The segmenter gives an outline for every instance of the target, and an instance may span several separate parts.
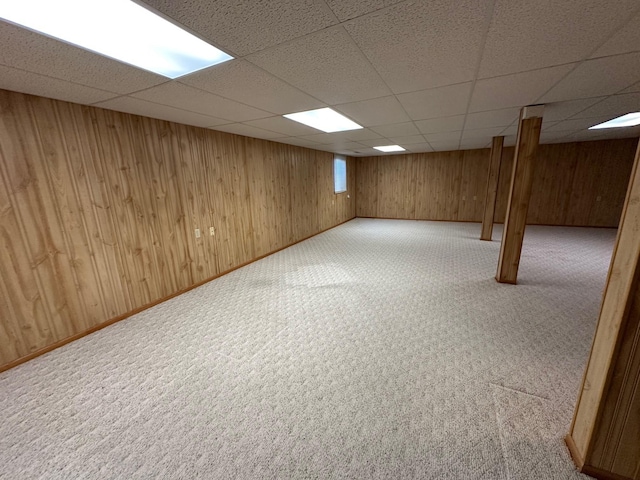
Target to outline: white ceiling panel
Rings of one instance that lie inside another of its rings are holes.
[[[459,145],[459,141],[445,141],[443,142],[429,142],[434,151],[451,151],[458,150]]]
[[[248,62],[243,60],[232,60],[178,79],[180,82],[263,110],[277,114],[282,114],[308,110],[325,107],[325,104]]]
[[[576,64],[569,64],[559,66],[498,77],[479,80],[475,84],[468,112],[475,112],[493,110],[500,108],[519,107],[535,103],[537,99],[552,87],[574,68]]]
[[[337,142],[354,141],[360,141],[370,139],[382,138],[380,135],[368,129],[360,129],[358,130],[354,130],[341,132],[327,133],[320,133],[313,135],[308,135],[301,137],[323,144],[328,144]]]
[[[511,135],[505,136],[505,137],[503,145],[505,147],[511,147],[515,146],[517,139],[517,135],[513,134],[515,135]]]
[[[229,133],[263,139],[272,139],[284,137],[286,136],[284,135],[241,123],[235,123],[231,124],[221,125],[212,127],[212,129]]]
[[[585,58],[600,45],[628,19],[630,12],[635,12],[639,6],[637,0],[617,0],[614,8],[610,2],[597,0],[531,1],[497,0],[480,67],[480,78],[491,77],[579,61]]]
[[[397,96],[406,111],[413,120],[419,120],[457,115],[466,113],[472,86],[472,82],[465,83],[425,90],[403,94]]]
[[[422,134],[437,133],[451,131],[462,130],[464,125],[465,115],[455,115],[457,116],[444,117],[431,119],[421,120],[414,122]]]
[[[421,135],[411,135],[413,136],[390,137],[391,144],[396,144],[404,147],[404,146],[412,144],[418,144],[426,142],[425,137]]]
[[[341,26],[324,30],[266,50],[247,57],[248,60],[320,100],[332,105],[352,102],[389,95],[391,92],[374,69]]]
[[[582,98],[594,97],[615,94],[640,80],[640,52],[628,54],[589,60],[580,65],[540,99],[540,103],[556,102]]]
[[[473,129],[495,127],[506,127],[517,121],[519,117],[520,109],[518,108],[509,108],[505,109],[495,110],[468,114],[465,123],[465,129]]]
[[[640,49],[640,14],[636,14],[623,28],[619,30],[603,45],[592,55],[592,58],[626,53],[636,51]]]
[[[426,2],[405,2],[347,22],[345,27],[395,94],[469,81],[473,79],[481,50],[483,36],[490,19],[491,3],[471,0],[433,0]]]
[[[543,118],[545,122],[564,120],[582,111],[604,99],[605,97],[594,97],[590,98],[545,104]]]
[[[279,138],[273,139],[273,141],[299,146],[310,148],[314,148],[320,145],[319,143],[298,137],[277,137]]]
[[[477,149],[490,148],[491,140],[482,139],[477,137],[476,139],[472,139],[462,140],[459,147],[461,150],[470,149]]]
[[[279,133],[288,136],[295,136],[312,135],[318,132],[318,130],[286,118],[281,116],[275,116],[266,118],[244,122],[245,124]]]
[[[461,136],[461,132],[457,131],[451,131],[453,132],[448,132],[429,134],[424,135],[426,139],[429,143],[433,143],[454,142],[459,141]]]
[[[416,127],[412,122],[407,122],[405,123],[393,124],[377,126],[370,129],[375,132],[387,138],[392,137],[396,137],[416,135],[421,134]]]
[[[167,78],[142,70],[34,32],[0,21],[0,64],[95,88],[120,94],[126,94],[166,82]]]
[[[326,0],[326,2],[341,22],[358,17],[394,4],[399,3],[405,0]]]
[[[117,97],[117,94],[80,85],[38,74],[0,65],[0,89],[9,90],[28,94],[32,94],[65,101],[83,104],[89,104]]]
[[[136,98],[128,97],[120,97],[113,99],[94,104],[95,106],[112,110],[139,115],[190,125],[201,127],[207,127],[224,124],[226,120],[187,111],[168,106],[161,105]]]
[[[171,82],[142,91],[132,95],[137,98],[198,113],[228,120],[226,123],[239,122],[268,117],[272,114],[243,104],[176,82]]]
[[[584,110],[572,117],[573,118],[607,117],[611,119],[628,113],[640,111],[640,92],[638,93],[631,93],[611,96],[600,102]]]
[[[640,92],[640,82],[637,83],[631,86],[620,92],[621,93],[627,93]]]
[[[463,142],[473,140],[479,140],[490,141],[495,136],[500,136],[505,129],[502,127],[489,127],[491,128],[471,129],[473,130],[465,129],[462,134],[461,141]]]
[[[378,146],[387,145],[393,144],[393,143],[390,139],[383,137],[376,138],[378,139],[360,140],[361,141],[357,142],[370,147]],[[423,138],[423,142],[425,141]]]
[[[334,109],[342,113],[363,126],[369,127],[379,125],[394,123],[408,122],[410,119],[402,106],[394,96],[383,97],[335,106]]]
[[[581,118],[573,118],[559,122],[544,129],[544,133],[559,132],[574,132],[587,130],[590,127],[608,120],[608,116],[599,116],[601,117]]]
[[[422,153],[431,152],[434,150],[433,149],[429,143],[424,143],[420,144],[413,144],[407,145],[406,150],[413,153]]]
[[[338,23],[337,18],[324,2],[313,0],[287,0],[267,1],[245,0],[217,0],[213,2],[203,2],[199,0],[176,1],[172,0],[143,0],[146,4],[181,24],[219,48],[226,50],[234,56],[243,56],[296,38]]]

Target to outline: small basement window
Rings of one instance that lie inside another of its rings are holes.
[[[334,156],[334,193],[343,193],[347,191],[347,175],[346,158],[341,156]]]

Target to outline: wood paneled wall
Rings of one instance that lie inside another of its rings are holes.
[[[490,149],[357,158],[357,216],[369,217],[481,222],[489,163]],[[620,217],[638,139],[625,139],[559,144],[541,145],[538,151],[534,182],[527,220],[531,224],[616,227]],[[504,150],[500,174],[494,222],[503,223],[505,215],[512,169],[514,148],[510,147]]]
[[[105,110],[0,90],[0,367],[186,289],[229,270],[355,217],[355,163],[348,158],[348,194],[333,193],[333,154]],[[195,228],[201,229],[201,238],[195,238]],[[215,227],[215,236],[209,236],[209,227]]]

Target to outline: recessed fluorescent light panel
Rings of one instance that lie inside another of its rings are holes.
[[[640,125],[640,112],[633,112],[608,121],[591,127],[590,126],[589,130],[601,129],[630,127]]]
[[[389,152],[397,152],[404,151],[406,150],[402,147],[398,145],[390,145],[386,146],[380,146],[372,147],[375,149],[384,152],[388,153]]]
[[[306,125],[324,132],[329,133],[359,129],[364,128],[330,108],[319,109],[289,114],[283,115],[284,117]]]
[[[228,60],[232,57],[177,26],[156,14],[129,0],[11,0],[0,2],[0,18],[10,22],[129,64],[173,79]]]

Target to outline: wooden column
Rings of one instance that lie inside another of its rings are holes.
[[[585,473],[603,479],[627,479],[640,480],[640,245],[640,148],[639,144],[621,219],[590,357],[588,362],[570,431],[566,439],[576,464]]]
[[[480,240],[492,241],[492,236],[493,224],[498,186],[499,174],[503,148],[504,136],[493,137],[490,158],[490,165],[487,183],[487,188],[485,198],[483,220]]]
[[[536,156],[542,121],[543,105],[523,107],[521,111],[516,144],[508,204],[506,213],[496,278],[497,282],[515,284],[516,282],[530,196],[533,180]]]

